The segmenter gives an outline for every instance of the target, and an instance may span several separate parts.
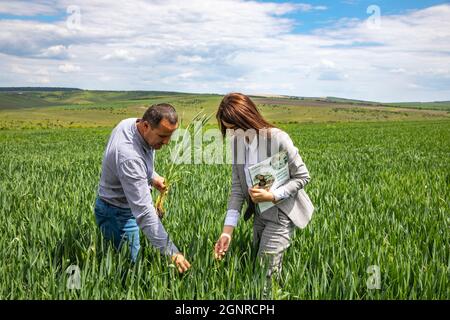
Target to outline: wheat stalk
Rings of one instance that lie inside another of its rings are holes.
[[[169,168],[165,174],[165,180],[166,190],[158,195],[155,206],[158,215],[161,220],[165,215],[166,211],[164,207],[164,204],[167,199],[171,186],[177,183],[181,179],[180,172],[179,168],[175,166],[175,162],[172,162]],[[194,129],[194,136],[200,133],[204,125],[208,122],[212,115],[212,113],[208,116],[201,111],[195,115],[187,127],[180,142],[175,145],[175,154],[179,154],[184,145],[184,141],[186,141],[187,136],[191,133],[191,129]],[[195,126],[195,122],[200,122],[201,126]],[[183,171],[184,175],[185,174],[190,172]],[[181,128],[181,122],[180,125]]]

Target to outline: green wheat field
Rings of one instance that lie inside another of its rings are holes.
[[[231,180],[231,165],[179,165],[176,169],[188,172],[172,189],[166,205],[168,213],[163,222],[172,239],[193,265],[183,276],[141,236],[140,260],[134,266],[128,261],[126,248],[120,252],[104,245],[94,219],[93,208],[100,172],[103,151],[112,128],[121,119],[141,116],[146,106],[156,102],[173,102],[185,124],[199,111],[212,113],[222,96],[154,93],[82,92],[35,92],[20,94],[0,93],[0,299],[261,299],[264,271],[252,260],[252,222],[241,220],[235,232],[230,251],[223,262],[214,261],[213,246],[222,229]],[[450,242],[449,232],[450,204],[450,104],[441,104],[437,107],[385,105],[333,99],[258,98],[254,99],[265,116],[290,134],[311,174],[311,181],[306,190],[316,208],[312,221],[305,230],[297,229],[291,246],[284,257],[283,284],[274,284],[271,294],[273,299],[450,299]],[[156,169],[163,176],[169,166],[171,145],[156,154]],[[379,268],[380,285],[377,289],[369,286],[372,265]],[[74,266],[79,269],[80,289],[67,286],[73,275],[70,271]],[[212,118],[209,126],[216,126]]]

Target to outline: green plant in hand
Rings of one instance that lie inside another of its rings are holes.
[[[181,178],[181,173],[190,173],[180,169],[173,160],[166,173],[164,182],[166,187],[164,191],[159,193],[157,197],[155,205],[159,218],[161,219],[165,216],[166,212],[164,205],[168,197],[171,186],[177,183]],[[194,117],[185,130],[181,140],[177,143],[172,151],[177,155],[179,154],[183,147],[186,147],[184,142],[187,141],[187,137],[191,134],[191,130],[193,130],[194,136],[201,134],[202,129],[210,119],[212,115],[208,116],[199,111]]]

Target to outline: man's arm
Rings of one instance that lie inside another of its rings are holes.
[[[144,163],[139,159],[130,159],[119,164],[119,178],[126,197],[132,212],[140,228],[154,246],[156,247],[164,254],[173,256],[179,252],[177,248],[172,242],[169,237],[156,213],[153,203],[146,176],[146,169]]]
[[[155,171],[153,171],[152,175],[152,179],[156,179],[154,178],[162,177]]]

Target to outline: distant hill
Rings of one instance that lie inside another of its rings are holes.
[[[37,88],[17,87],[15,88],[0,88],[0,109],[35,108],[66,105],[89,105],[101,103],[107,103],[125,101],[138,101],[154,99],[160,97],[189,96],[193,94],[175,92],[153,91],[113,91],[91,90],[85,90],[74,88]]]
[[[76,88],[53,87],[52,87],[0,87],[0,92],[13,92],[34,91],[40,91],[44,92],[53,91],[82,91],[82,89]]]
[[[31,94],[23,92],[13,92],[7,91],[5,92],[0,92],[0,109],[13,109],[35,107],[45,107],[52,106],[57,104],[50,102],[36,94]]]
[[[387,107],[394,107],[414,109],[420,109],[439,110],[450,111],[450,101],[419,102],[389,103],[385,103],[363,100],[350,99],[337,97],[296,97],[292,96],[287,98],[291,99],[305,101],[310,101],[326,103],[333,104],[343,104],[347,105]]]
[[[337,97],[326,97],[326,100],[333,103],[344,103],[349,104],[368,105],[375,105],[379,106],[384,105],[383,103],[370,101],[364,100],[349,99]]]
[[[221,95],[211,94],[200,94],[164,91],[148,91],[142,90],[130,91],[86,90],[75,88],[45,87],[0,87],[0,109],[35,108],[54,106],[71,105],[91,105],[104,103],[129,102],[141,103],[158,100],[167,100],[167,98],[176,98],[191,97],[196,99],[202,97],[218,97]],[[341,98],[339,97],[306,97],[260,94],[262,95],[251,95],[256,103],[268,105],[315,106],[343,106],[350,107],[354,106],[363,107],[393,107],[415,109],[422,109],[450,111],[450,101],[422,102],[392,103],[382,103],[370,101]]]
[[[443,110],[450,110],[450,101],[444,101],[422,102],[416,102],[394,103],[381,103],[369,101],[349,99],[333,97],[327,97],[326,99],[330,102],[342,103],[364,105],[370,105],[390,107],[410,108],[417,109]]]
[[[26,128],[41,127],[39,128],[70,127],[113,126],[123,119],[140,116],[151,105],[157,103],[170,103],[176,108],[182,124],[190,120],[200,112],[213,116],[210,120],[210,125],[216,125],[217,121],[214,116],[223,97],[223,94],[202,94],[156,91],[116,91],[84,90],[73,88],[34,88],[3,88],[0,92],[0,129],[21,127]],[[445,102],[439,103],[433,103],[383,104],[376,102],[349,99],[334,97],[297,97],[266,94],[250,96],[265,117],[274,124],[292,123],[374,121],[399,121],[446,120],[450,119],[450,105]]]
[[[433,102],[417,102],[395,103],[387,103],[386,105],[393,107],[392,106],[403,108],[425,109],[438,110],[446,110],[450,111],[450,101],[437,101]]]

